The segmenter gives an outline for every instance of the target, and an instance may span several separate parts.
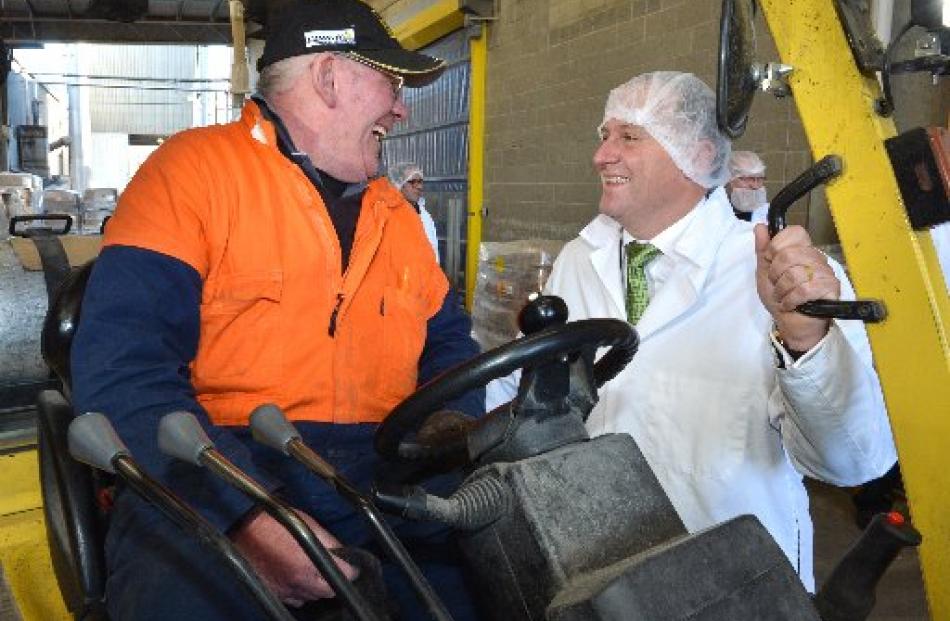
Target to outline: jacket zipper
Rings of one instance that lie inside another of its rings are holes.
[[[344,300],[344,294],[338,292],[337,296],[337,300],[332,312],[330,318],[328,333],[330,337],[334,337],[336,329],[336,324],[339,311],[342,304]]]

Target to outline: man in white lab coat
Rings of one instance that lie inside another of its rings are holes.
[[[426,202],[423,195],[424,177],[422,168],[413,162],[402,162],[395,165],[390,171],[388,176],[391,182],[403,195],[420,216],[426,235],[433,248],[437,263],[440,259],[436,226],[430,213],[426,208]]]
[[[601,214],[562,249],[545,290],[566,300],[572,320],[603,317],[633,321],[641,338],[640,350],[623,372],[605,386],[587,424],[592,434],[630,433],[637,442],[688,529],[693,532],[742,514],[754,514],[776,539],[810,590],[814,588],[812,569],[812,526],[802,474],[847,487],[880,476],[895,462],[895,449],[863,324],[809,318],[792,310],[804,301],[854,296],[842,270],[814,248],[804,228],[791,226],[770,241],[765,227],[737,220],[722,185],[728,178],[729,144],[716,127],[714,94],[691,74],[660,72],[638,76],[610,93],[600,131],[601,142],[592,159],[602,181]],[[624,248],[632,241],[647,242],[660,251],[644,266],[645,283],[628,280],[638,262]]]
[[[733,150],[730,156],[728,165],[730,177],[725,187],[736,217],[754,224],[767,222],[769,204],[766,196],[765,179],[766,167],[759,155],[751,151],[737,151]]]

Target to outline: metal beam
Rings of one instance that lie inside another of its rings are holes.
[[[950,619],[950,496],[950,471],[947,460],[950,431],[950,302],[929,234],[911,230],[882,140],[895,135],[893,120],[875,115],[874,101],[880,93],[876,79],[859,73],[837,16],[828,0],[761,0],[761,5],[783,63],[794,66],[789,82],[815,159],[834,152],[844,158],[844,174],[827,188],[828,201],[858,295],[883,300],[890,314],[884,323],[867,326],[895,437],[913,521],[924,537],[920,555],[931,615],[935,619]]]
[[[464,17],[459,8],[459,0],[437,0],[431,3],[425,3],[420,9],[419,2],[404,2],[392,5],[383,12],[383,16],[392,27],[395,37],[406,47],[413,50],[418,49],[462,27],[464,23]]]
[[[60,19],[44,17],[32,19],[6,16],[0,23],[0,37],[11,47],[53,42],[155,43],[190,44],[230,44],[230,27],[228,21],[183,21],[144,20],[129,24],[99,19]]]

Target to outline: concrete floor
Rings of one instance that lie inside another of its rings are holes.
[[[815,524],[815,568],[817,585],[821,585],[836,563],[858,536],[860,532],[854,522],[854,511],[849,492],[809,481],[808,487],[811,498],[811,511]],[[917,555],[914,550],[904,550],[881,581],[877,595],[877,605],[869,620],[874,621],[924,621],[930,618],[927,609],[924,590]]]

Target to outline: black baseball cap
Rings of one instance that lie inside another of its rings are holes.
[[[370,6],[359,0],[294,0],[279,12],[273,23],[268,23],[264,51],[257,64],[258,72],[275,62],[296,56],[324,52],[340,52],[381,71],[401,76],[409,87],[424,86],[439,77],[446,67],[443,60],[403,48],[382,19]]]

